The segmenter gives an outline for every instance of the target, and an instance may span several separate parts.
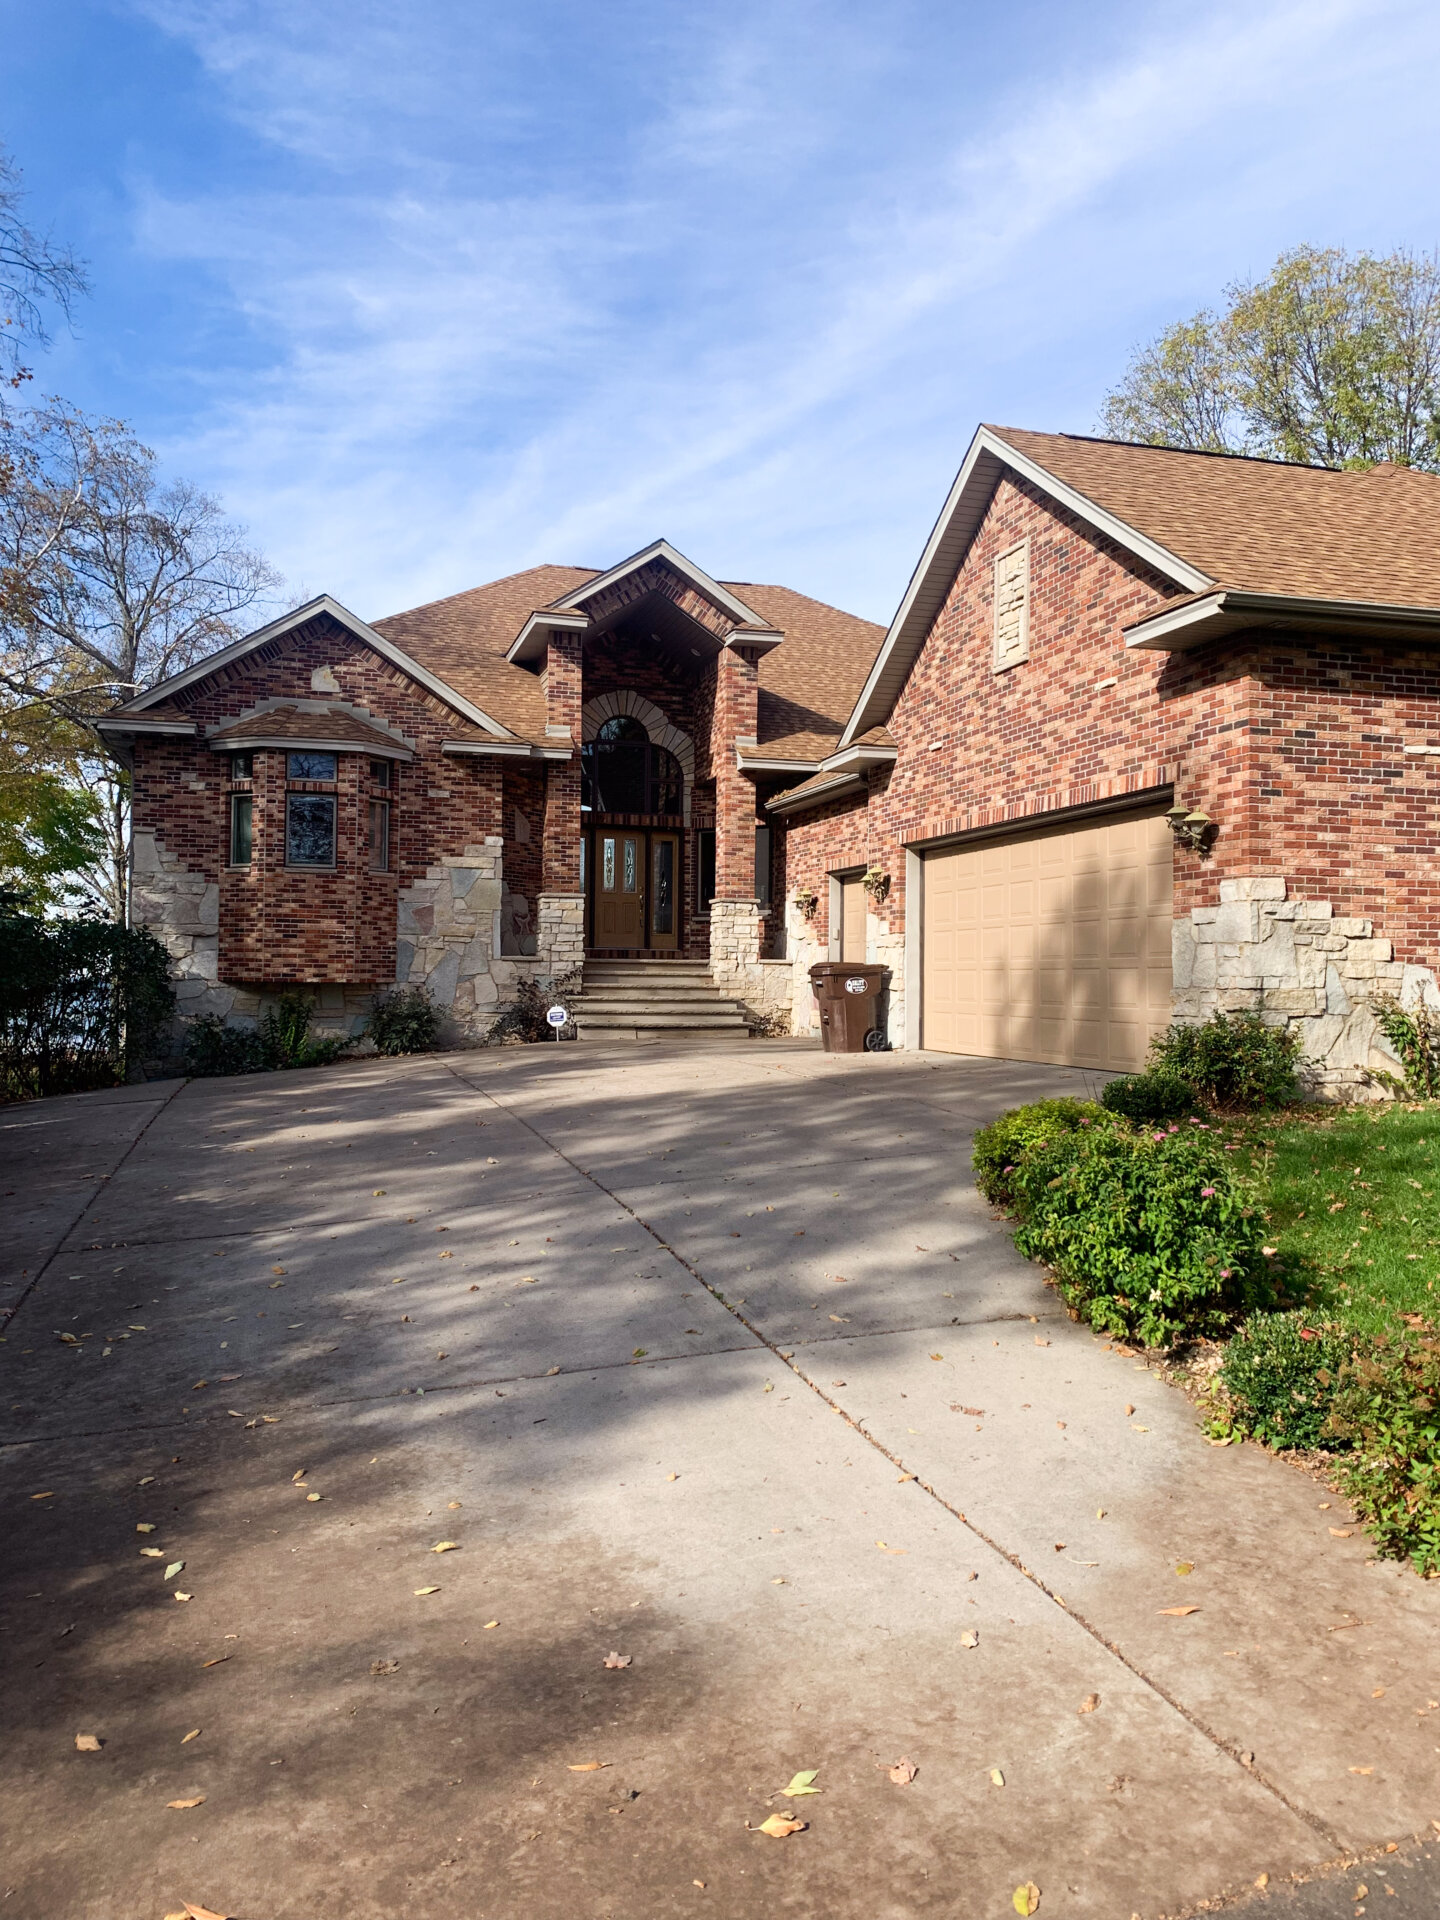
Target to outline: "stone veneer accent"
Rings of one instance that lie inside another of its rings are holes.
[[[793,968],[789,960],[768,961],[760,957],[762,917],[756,900],[714,899],[710,905],[710,974],[721,993],[740,1002],[746,1012],[766,1022],[779,1022],[788,1026],[791,1018]]]
[[[1275,876],[1222,880],[1220,905],[1197,907],[1173,926],[1173,1005],[1177,1020],[1200,1023],[1221,1011],[1258,1011],[1268,1022],[1297,1029],[1303,1040],[1302,1080],[1315,1098],[1334,1101],[1386,1098],[1372,1075],[1397,1071],[1397,1056],[1379,1032],[1368,1002],[1375,994],[1390,994],[1410,1008],[1423,1004],[1440,1010],[1440,993],[1432,969],[1394,961],[1392,941],[1374,936],[1371,920],[1334,916],[1330,902],[1289,900],[1286,880]]]
[[[558,978],[582,966],[584,957],[585,898],[581,893],[544,892],[538,898],[536,973],[541,977]]]
[[[235,990],[218,981],[219,913],[219,885],[188,869],[180,858],[167,849],[155,831],[138,827],[133,833],[131,859],[131,915],[133,924],[146,926],[161,941],[170,956],[179,1020],[188,1021],[213,1013],[228,1018],[234,1004]]]
[[[461,856],[448,856],[428,868],[425,876],[399,891],[396,978],[401,985],[425,986],[436,1006],[446,1011],[448,1039],[477,1040],[485,1035],[498,1008],[499,988],[494,966],[499,950],[499,917],[502,895],[502,839],[488,835],[483,844],[466,845]]]

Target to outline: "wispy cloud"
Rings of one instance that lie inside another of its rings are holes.
[[[245,375],[190,370],[193,424],[169,451],[228,496],[284,566],[376,613],[544,559],[605,561],[663,530],[715,569],[784,578],[885,618],[974,419],[1024,405],[1031,424],[1089,425],[1100,389],[1156,306],[1184,309],[1197,272],[1244,270],[1239,247],[1276,251],[1274,204],[1318,237],[1340,164],[1319,128],[1434,63],[1440,29],[1418,5],[1352,0],[1138,14],[1124,54],[968,70],[952,112],[936,99],[946,79],[915,63],[915,16],[794,6],[698,20],[617,15],[640,74],[628,88],[613,58],[589,77],[571,61],[537,101],[534,43],[464,34],[450,75],[437,74],[438,35],[400,46],[391,7],[290,9],[218,0],[147,0],[146,15],[197,48],[221,99],[262,139],[304,161],[303,179],[256,193],[136,183],[137,236],[145,250],[219,275],[256,348]],[[469,87],[477,133],[441,120]],[[830,21],[824,57],[804,58]]]

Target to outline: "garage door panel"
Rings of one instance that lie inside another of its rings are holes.
[[[1170,1018],[1172,885],[1172,840],[1161,815],[1124,820],[926,858],[923,895],[922,1042],[936,1049],[1116,1070],[1134,1070],[1143,1064],[1149,1040]]]

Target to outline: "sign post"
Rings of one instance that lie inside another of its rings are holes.
[[[559,1042],[561,1030],[569,1019],[569,1012],[564,1006],[557,1004],[549,1008],[546,1015],[546,1019],[553,1031],[555,1040]]]

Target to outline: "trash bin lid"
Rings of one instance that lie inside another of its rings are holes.
[[[890,970],[882,964],[848,961],[825,961],[812,964],[808,974],[813,981],[839,975],[847,977],[863,977],[869,984],[878,985]]]

